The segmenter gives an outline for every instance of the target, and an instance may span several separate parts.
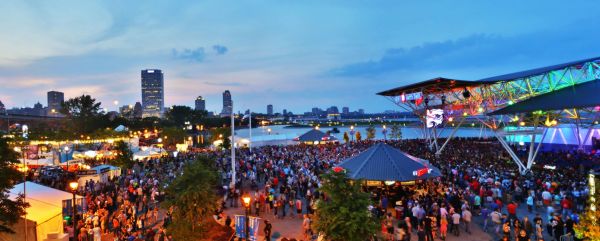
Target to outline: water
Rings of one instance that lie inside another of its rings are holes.
[[[292,140],[297,137],[313,129],[309,127],[297,128],[284,128],[286,125],[273,125],[271,126],[265,126],[257,127],[252,129],[252,141]],[[459,128],[454,137],[493,137],[493,135],[488,128]],[[423,138],[423,134],[422,129],[414,127],[402,127],[401,130],[403,139],[410,139]],[[350,126],[338,126],[337,128],[341,133],[333,133],[334,136],[343,142],[343,138],[344,132],[350,132]],[[438,128],[437,131],[440,137],[448,137],[454,128]],[[249,138],[249,129],[240,129],[236,131],[236,136],[244,138]],[[363,139],[365,139],[367,135],[366,126],[359,126],[354,128],[354,132],[359,131]],[[376,132],[375,139],[384,139],[383,129],[382,126],[375,126]],[[320,130],[325,132],[334,128],[332,127],[321,127]],[[387,132],[387,137],[388,139],[391,131],[388,125]],[[269,129],[272,131],[269,133]]]

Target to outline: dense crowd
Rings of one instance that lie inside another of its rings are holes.
[[[410,185],[369,189],[376,204],[370,210],[382,220],[382,238],[386,240],[408,240],[415,235],[421,240],[445,239],[448,233],[458,236],[462,230],[469,234],[474,217],[481,217],[484,229],[502,240],[543,240],[548,237],[558,240],[563,235],[573,232],[573,226],[577,221],[577,214],[583,210],[589,193],[585,178],[581,178],[587,170],[579,163],[594,164],[600,163],[598,156],[578,151],[541,152],[532,172],[522,175],[498,142],[485,139],[462,139],[458,138],[449,142],[442,154],[437,157],[424,140],[385,141],[386,143],[410,154],[428,160],[444,174],[439,178]],[[314,234],[311,225],[316,200],[324,196],[318,189],[320,185],[319,176],[344,160],[365,150],[373,145],[375,141],[359,141],[345,144],[270,146],[236,150],[237,183],[233,186],[228,185],[232,177],[229,151],[215,151],[208,153],[214,157],[221,174],[222,192],[222,208],[241,205],[240,197],[247,194],[253,197],[251,208],[253,214],[277,219],[294,218],[301,219],[304,239],[309,241]],[[134,168],[115,179],[105,183],[89,182],[79,187],[78,194],[85,197],[88,209],[78,218],[77,227],[78,235],[73,240],[85,241],[100,240],[104,234],[118,240],[173,240],[165,231],[171,220],[170,210],[164,210],[165,215],[159,215],[159,203],[163,197],[161,189],[182,172],[184,163],[195,158],[196,154],[190,153],[138,162]],[[65,177],[58,176],[52,180],[30,177],[35,181],[47,183],[67,191]],[[568,163],[560,171],[543,169],[543,165],[554,164],[559,162]],[[524,205],[534,218],[523,216],[516,210]],[[266,222],[264,232],[270,238],[272,225]],[[515,147],[516,153],[524,157],[527,152]],[[65,225],[69,234],[74,235],[71,225]],[[226,223],[231,224],[231,218],[227,217]]]
[[[442,171],[442,177],[413,185],[372,190],[374,200],[380,205],[373,208],[374,213],[382,218],[382,232],[388,240],[409,240],[411,235],[418,235],[420,240],[433,240],[434,236],[444,239],[449,231],[456,236],[460,235],[461,226],[468,234],[475,215],[483,217],[485,229],[503,240],[542,240],[548,236],[558,240],[565,234],[573,234],[573,224],[577,222],[577,213],[582,212],[589,192],[584,175],[587,170],[580,165],[584,159],[587,165],[600,163],[598,156],[577,151],[541,152],[532,172],[522,175],[518,172],[517,167],[497,141],[472,138],[452,140],[441,155],[436,156],[424,140],[385,141],[389,144],[412,155],[428,160]],[[318,191],[320,174],[344,160],[365,150],[373,145],[373,141],[361,141],[347,144],[276,146],[267,146],[239,151],[237,161],[237,182],[235,187],[223,186],[223,198],[232,206],[237,206],[238,199],[246,193],[255,197],[251,208],[256,215],[263,213],[272,214],[274,218],[297,217],[302,213],[307,220],[303,224],[306,240],[312,234],[309,215],[313,213],[315,200],[323,196]],[[228,183],[232,174],[227,152],[216,153],[221,167],[223,183]],[[562,167],[560,171],[543,169],[543,165],[564,162],[572,164]],[[530,213],[538,215],[533,218],[518,215],[518,206],[526,206]],[[527,151],[514,147],[518,155],[525,156]],[[392,210],[397,210],[396,215],[392,215]],[[402,205],[395,206],[396,201]]]

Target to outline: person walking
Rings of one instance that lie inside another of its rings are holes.
[[[465,225],[465,232],[471,234],[470,228],[470,224],[472,219],[472,214],[468,208],[466,208],[462,213],[462,218]]]
[[[265,236],[265,241],[271,241],[272,224],[267,220],[264,221],[265,225],[264,230],[263,229]]]
[[[441,218],[440,221],[440,238],[444,241],[447,235],[448,224],[448,220],[445,218]]]

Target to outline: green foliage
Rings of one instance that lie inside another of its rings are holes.
[[[368,212],[368,206],[372,204],[370,198],[369,194],[361,191],[360,182],[351,182],[344,171],[337,172],[331,171],[322,176],[323,184],[320,190],[328,197],[327,201],[318,201],[313,227],[316,231],[323,234],[326,240],[333,241],[358,241],[367,240],[377,232],[379,225],[379,221]]]
[[[162,131],[161,136],[162,134],[163,140],[163,144],[166,146],[174,146],[174,145],[179,143],[183,143],[187,137],[186,131],[179,127],[165,127]]]
[[[357,141],[361,141],[362,139],[362,137],[360,131],[357,131],[355,135],[355,137]]]
[[[96,100],[89,95],[83,95],[78,97],[69,99],[62,104],[62,109],[59,111],[63,114],[67,116],[72,123],[71,127],[73,133],[88,134],[99,128],[103,128],[105,126],[101,126],[101,123],[108,120],[107,115],[103,120],[100,110],[101,102],[96,102]]]
[[[165,190],[167,197],[163,205],[167,207],[175,206],[173,214],[174,222],[170,231],[176,240],[196,240],[206,235],[207,219],[213,214],[217,207],[217,199],[216,191],[218,180],[217,170],[214,166],[215,160],[201,155],[198,159],[187,164],[184,168],[183,175],[177,177]]]
[[[376,131],[374,127],[372,126],[374,125],[370,125],[370,126],[366,128],[367,134],[367,139],[370,140],[374,139],[376,134]]]
[[[6,139],[0,137],[0,208],[0,233],[15,233],[11,226],[17,222],[21,216],[25,214],[25,208],[29,206],[24,200],[22,195],[15,200],[8,199],[8,191],[18,182],[22,181],[23,175],[13,165],[17,163],[17,154],[9,146]]]
[[[400,127],[396,124],[394,124],[391,128],[390,138],[395,139],[402,139],[402,132]]]
[[[231,129],[228,127],[225,127],[221,128],[217,128],[211,129],[211,142],[213,142],[219,140],[223,140],[223,142],[220,146],[220,147],[225,149],[229,149],[231,145],[231,141],[229,138],[231,135]]]
[[[344,132],[343,138],[346,144],[347,143],[348,143],[350,138],[349,137],[348,132]]]
[[[196,123],[206,115],[206,111],[197,111],[188,106],[176,106],[171,107],[165,114],[166,119],[174,124],[174,126],[183,127],[185,122]]]
[[[112,162],[113,165],[120,167],[124,169],[128,169],[133,167],[134,162],[133,158],[133,154],[129,147],[128,143],[127,143],[123,141],[117,141],[115,147],[115,151],[117,152],[117,156],[116,157]]]

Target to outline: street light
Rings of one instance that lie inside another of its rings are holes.
[[[72,219],[73,223],[73,227],[74,237],[77,238],[77,234],[76,215],[76,193],[78,186],[78,182],[76,181],[71,181],[69,184],[70,187],[72,191],[73,197],[72,203],[73,207],[73,217]]]
[[[270,135],[272,130],[270,129],[272,128],[268,128],[267,130],[269,135]]]
[[[63,148],[65,155],[66,156],[69,150],[69,148],[70,147],[66,146]],[[67,160],[66,159],[67,163],[67,172],[69,172],[69,162],[68,158],[66,158]],[[59,159],[62,159],[62,155],[61,158]]]
[[[246,240],[249,240],[249,221],[250,203],[251,199],[250,196],[247,195],[242,198],[246,212],[245,213],[245,236]]]

